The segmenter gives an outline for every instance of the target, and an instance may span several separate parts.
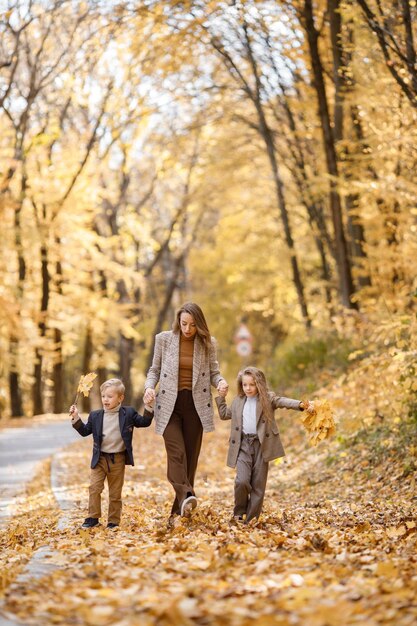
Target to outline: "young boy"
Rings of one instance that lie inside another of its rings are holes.
[[[143,417],[133,407],[123,406],[125,388],[121,380],[113,378],[103,383],[100,388],[103,409],[91,411],[86,424],[81,420],[76,405],[71,405],[70,412],[72,425],[83,437],[93,434],[94,442],[90,478],[88,515],[81,528],[91,528],[98,525],[101,514],[101,494],[104,488],[104,483],[107,477],[109,493],[109,504],[107,528],[113,529],[119,526],[122,507],[122,502],[121,498],[126,464],[134,465],[132,447],[133,427],[149,427],[153,418],[153,411],[146,405]]]

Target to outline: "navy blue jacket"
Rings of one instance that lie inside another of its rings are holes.
[[[153,418],[153,414],[145,409],[143,416],[137,413],[135,408],[127,406],[121,406],[119,410],[119,422],[121,435],[126,448],[125,455],[126,458],[125,463],[128,465],[134,465],[132,447],[133,427],[149,427]],[[91,468],[95,468],[99,461],[103,436],[103,428],[104,408],[90,412],[87,423],[85,423],[80,419],[72,425],[78,431],[81,436],[86,437],[93,433],[93,453],[91,463]]]

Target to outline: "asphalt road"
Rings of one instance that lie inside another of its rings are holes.
[[[79,435],[72,427],[70,421],[58,420],[52,422],[42,423],[27,427],[17,428],[6,428],[0,432],[0,522],[9,515],[8,509],[13,503],[14,499],[22,490],[27,482],[31,480],[34,475],[37,463],[46,459],[77,439]]]

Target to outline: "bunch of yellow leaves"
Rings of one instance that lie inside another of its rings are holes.
[[[321,441],[328,438],[336,432],[335,423],[331,406],[327,400],[315,400],[313,410],[303,412],[302,422],[308,433],[311,446],[316,446]]]
[[[84,397],[88,397],[89,393],[94,381],[97,376],[97,374],[93,372],[81,376],[77,389],[77,393],[73,404],[75,405],[77,401],[79,394],[82,393]]]

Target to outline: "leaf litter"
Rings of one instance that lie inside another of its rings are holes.
[[[370,467],[360,448],[343,455],[336,440],[322,442],[318,448],[310,448],[299,424],[291,424],[286,431],[287,456],[279,465],[271,464],[264,508],[260,521],[243,527],[232,520],[234,471],[225,467],[228,430],[225,424],[217,422],[216,433],[205,435],[196,481],[199,504],[191,519],[178,518],[171,527],[167,523],[173,494],[166,479],[165,454],[162,440],[151,429],[134,433],[136,467],[127,467],[122,522],[119,531],[107,531],[105,514],[101,526],[91,530],[79,529],[86,513],[91,442],[87,439],[73,444],[63,455],[65,485],[75,498],[66,529],[56,530],[56,514],[46,491],[44,495],[44,523],[33,512],[23,511],[2,533],[2,546],[9,558],[3,583],[4,611],[27,624],[100,626],[174,625],[267,626],[334,626],[356,624],[410,626],[417,620],[416,523],[416,501],[412,475],[399,479],[401,473],[391,457],[377,467]],[[28,553],[31,540],[35,549],[42,542],[52,548],[59,569],[45,576],[18,583],[10,554]],[[326,464],[330,450],[336,460]],[[103,513],[108,506],[104,497]]]

